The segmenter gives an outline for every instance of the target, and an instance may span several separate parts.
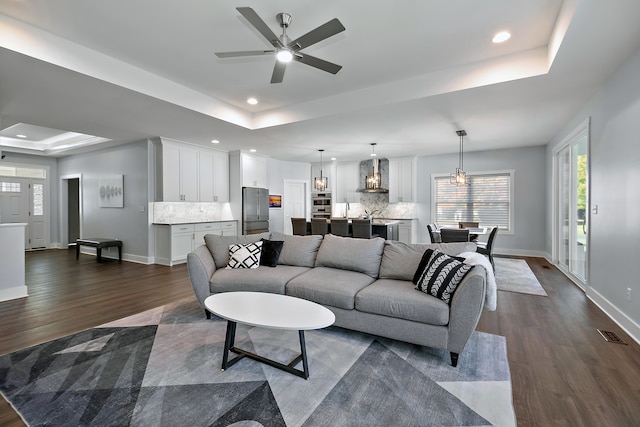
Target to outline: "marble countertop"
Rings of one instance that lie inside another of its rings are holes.
[[[214,220],[206,219],[204,220],[183,221],[179,221],[175,222],[173,221],[154,222],[151,224],[158,225],[176,225],[189,224],[210,223],[221,222],[238,221],[234,219],[218,219]]]

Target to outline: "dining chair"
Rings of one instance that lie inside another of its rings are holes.
[[[306,218],[295,218],[291,217],[293,232],[294,235],[307,235],[307,222]]]
[[[498,227],[496,226],[492,228],[492,229],[489,235],[487,242],[477,242],[476,245],[477,245],[476,252],[480,253],[487,256],[495,272],[495,265],[493,257],[493,244],[498,231]]]
[[[463,229],[464,228],[479,228],[479,222],[459,222],[459,228]],[[478,234],[470,234],[469,239],[469,241],[476,242],[478,238]]]
[[[323,236],[328,233],[328,223],[326,218],[312,218],[311,221],[311,234],[314,235],[323,235]]]
[[[371,219],[352,219],[352,233],[354,238],[364,238],[369,239],[374,237],[378,237],[378,235],[372,233],[372,223]]]
[[[432,223],[433,224],[427,224],[427,228],[431,239],[431,243],[440,243],[442,242],[440,233],[436,224]]]
[[[458,242],[469,242],[469,229],[443,228],[440,229],[441,240],[443,243]]]
[[[347,237],[351,237],[351,233],[349,233],[349,226],[348,219],[344,218],[331,218],[331,234],[339,236]]]

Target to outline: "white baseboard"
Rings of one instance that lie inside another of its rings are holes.
[[[0,302],[5,301],[21,298],[28,297],[28,290],[27,286],[19,286],[0,290]]]
[[[628,334],[636,343],[640,344],[640,326],[634,320],[630,318],[602,295],[591,287],[586,287],[586,296],[595,304],[609,317]]]
[[[543,251],[526,250],[514,249],[494,248],[493,253],[495,255],[519,256],[546,258],[547,252]]]

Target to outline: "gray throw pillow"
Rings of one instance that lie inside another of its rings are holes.
[[[322,241],[322,236],[318,235],[299,236],[297,235],[286,235],[278,233],[274,233],[271,240],[282,240],[284,243],[278,260],[278,264],[306,267],[314,267],[318,250]]]
[[[324,239],[320,247],[316,261],[316,266],[330,267],[359,272],[366,274],[374,278],[378,278],[381,259],[385,240],[381,238],[365,239],[343,237],[327,234]]]

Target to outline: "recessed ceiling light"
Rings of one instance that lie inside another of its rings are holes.
[[[492,37],[492,42],[495,43],[501,43],[506,41],[510,39],[511,35],[509,32],[505,31],[501,31],[494,35],[493,39]]]
[[[252,97],[247,99],[247,103],[251,105],[256,105],[258,102],[259,101],[255,98]]]
[[[338,159],[336,157],[332,157],[331,159],[332,161],[336,161]]]
[[[23,134],[22,134],[15,135],[19,138],[27,138],[27,136]]]
[[[249,151],[253,153],[254,153],[258,150],[254,149],[250,149]]]
[[[214,139],[210,141],[212,142],[210,143],[217,144],[220,142],[220,141],[216,139]]]

